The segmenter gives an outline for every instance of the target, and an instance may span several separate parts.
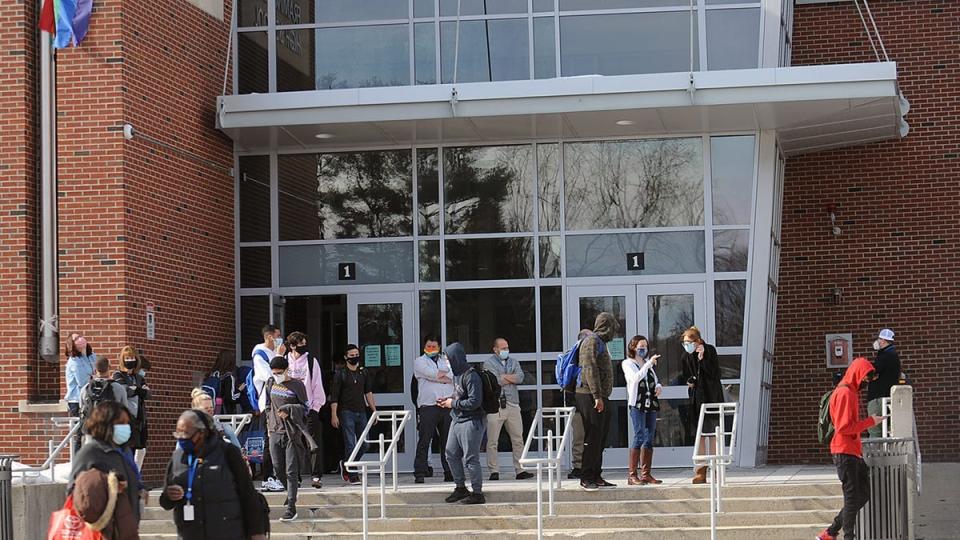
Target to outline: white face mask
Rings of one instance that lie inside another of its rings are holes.
[[[879,351],[881,348],[881,344],[879,340],[875,340],[873,343],[873,348],[875,351]]]

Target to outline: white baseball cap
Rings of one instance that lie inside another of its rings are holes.
[[[878,337],[885,340],[889,342],[894,342],[894,333],[891,329],[885,328],[880,331]]]

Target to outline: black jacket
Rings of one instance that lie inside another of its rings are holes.
[[[873,362],[874,368],[878,375],[877,379],[869,383],[867,394],[867,401],[885,397],[889,397],[892,386],[898,384],[901,371],[901,363],[895,345],[892,344],[878,351]]]
[[[160,498],[160,504],[164,509],[173,510],[179,537],[184,540],[240,540],[265,531],[264,512],[239,449],[222,441],[219,437],[210,437],[205,442],[193,482],[192,501],[195,519],[189,522],[183,521],[183,507],[187,499],[172,501],[163,494]],[[187,455],[178,447],[173,454],[167,468],[165,485],[178,485],[187,491],[188,464]]]
[[[721,382],[719,362],[716,349],[712,345],[704,344],[704,358],[700,360],[696,351],[689,353],[684,352],[681,358],[683,372],[681,384],[686,384],[692,377],[696,378],[693,388],[688,389],[688,394],[694,409],[694,414],[698,415],[701,405],[707,403],[721,403],[725,401]]]
[[[127,482],[127,488],[125,492],[138,523],[140,519],[139,488],[139,477],[131,461],[124,458],[122,454],[125,450],[97,440],[93,439],[82,446],[73,459],[70,480],[68,484],[67,493],[71,493],[77,476],[88,469],[94,468],[105,473],[115,472],[120,480]]]

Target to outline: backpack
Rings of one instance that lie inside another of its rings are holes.
[[[247,374],[245,380],[247,397],[252,411],[256,413],[262,412],[259,408],[259,400],[260,392],[257,391],[254,379],[255,369],[251,368]],[[255,351],[255,355],[260,357],[269,364],[270,360],[266,352],[260,349]]]
[[[819,406],[818,429],[818,439],[821,444],[829,445],[832,439],[835,430],[829,409],[830,405],[830,400],[835,389],[831,389],[820,398]]]
[[[479,374],[482,385],[482,407],[486,414],[497,414],[500,410],[500,401],[501,387],[494,372],[479,367],[472,368]]]
[[[210,396],[215,406],[215,414],[220,414],[220,410],[222,406],[222,396],[220,395],[221,381],[220,371],[214,371],[206,378],[201,382],[201,389]]]
[[[580,382],[581,369],[579,363],[579,354],[581,345],[586,338],[580,340],[568,351],[559,355],[555,367],[555,378],[562,390],[572,392]],[[605,345],[602,339],[597,339],[598,349],[597,354],[601,354],[605,349]]]
[[[89,414],[97,404],[106,401],[116,401],[116,396],[113,390],[112,385],[113,381],[109,379],[103,379],[93,378],[88,385],[88,391],[81,409],[84,413],[85,418]]]

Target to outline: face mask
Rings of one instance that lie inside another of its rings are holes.
[[[177,439],[177,444],[180,449],[185,453],[189,454],[193,454],[195,448],[192,439]]]
[[[508,360],[509,354],[509,350],[507,349],[501,349],[498,353],[499,358],[504,361]]]
[[[347,359],[347,363],[353,366],[355,366],[359,364],[359,357],[348,357]]]
[[[130,369],[135,368],[137,364],[137,360],[125,360],[124,363],[125,368]]]
[[[688,353],[692,353],[695,351],[696,347],[695,343],[689,342],[684,342],[683,345],[684,350]]]
[[[881,345],[879,340],[875,340],[873,343],[873,349],[876,351],[880,350],[881,346],[879,345]]]
[[[645,348],[638,348],[635,351],[637,359],[641,359],[645,358],[647,351]]]
[[[279,381],[285,381],[288,379],[288,375],[286,371],[282,373],[274,373],[273,376],[274,380]]]
[[[434,358],[439,354],[439,350],[437,349],[425,349],[424,351],[426,355],[430,358]]]
[[[145,370],[142,369],[138,371],[138,373],[141,377],[145,377],[146,373]]]
[[[118,447],[128,442],[131,436],[131,426],[128,424],[117,424],[113,426],[113,441]]]

